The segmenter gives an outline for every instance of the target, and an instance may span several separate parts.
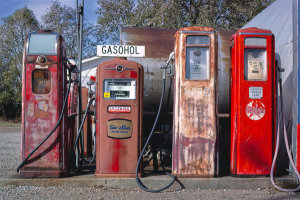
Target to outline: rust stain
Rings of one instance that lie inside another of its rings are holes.
[[[169,54],[173,51],[174,45],[174,36],[177,30],[175,29],[167,29],[147,28],[125,27],[124,26],[121,30],[120,39],[120,44],[123,45],[141,45],[146,46],[145,52],[147,58],[168,58]]]
[[[176,34],[175,55],[175,72],[174,117],[174,123],[173,158],[173,173],[182,177],[187,177],[191,176],[200,177],[214,176],[216,173],[217,162],[215,158],[216,154],[217,122],[216,113],[217,100],[216,102],[218,88],[217,83],[217,49],[216,34],[212,32],[213,28],[191,27],[181,28]],[[185,65],[186,61],[186,47],[185,43],[187,35],[208,35],[210,39],[209,51],[210,59],[209,79],[200,81],[196,80],[187,80],[185,77],[186,69]],[[197,33],[190,33],[187,31],[200,31]]]

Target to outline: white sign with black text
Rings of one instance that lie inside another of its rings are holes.
[[[141,46],[123,45],[97,45],[97,56],[101,56],[120,57],[145,57],[145,46]]]

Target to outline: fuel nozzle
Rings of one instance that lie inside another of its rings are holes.
[[[279,54],[277,53],[275,53],[275,64],[279,73],[279,77],[281,80],[282,77],[282,73],[286,70],[282,67],[281,66],[281,59]]]
[[[76,62],[74,58],[70,57],[69,57],[67,58],[66,59],[66,66],[71,72],[72,73],[78,73],[80,72],[77,68]]]
[[[96,77],[94,76],[90,76],[89,81],[87,83],[88,87],[89,85],[88,93],[92,95],[94,94],[94,92],[91,87],[93,86],[91,85],[95,85],[96,81]]]
[[[165,79],[167,75],[169,77],[174,76],[172,73],[173,66],[171,62],[174,58],[175,53],[174,51],[170,53],[169,56],[168,60],[166,64],[161,66],[161,69],[165,70],[163,72],[163,78]],[[167,69],[170,64],[170,69],[168,74],[166,74],[166,69]]]

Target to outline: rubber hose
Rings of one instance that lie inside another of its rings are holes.
[[[80,137],[82,132],[81,131],[83,127],[83,125],[85,121],[89,108],[94,100],[95,100],[95,98],[91,98],[89,102],[88,103],[87,108],[84,114],[84,116],[79,129],[78,130],[76,135],[77,135],[74,145],[74,151],[76,151],[76,146],[78,142],[79,138]],[[89,163],[93,161],[84,161]]]
[[[288,139],[286,130],[286,126],[284,118],[283,96],[282,91],[282,80],[280,77],[279,81],[280,85],[279,87],[280,91],[280,98],[281,114],[281,118],[283,122],[284,137],[285,145],[287,151],[288,157],[294,170],[295,171],[298,182],[298,187],[294,189],[290,189],[282,188],[277,185],[276,184],[274,178],[274,172],[275,164],[277,159],[279,146],[279,133],[280,135],[279,126],[279,120],[278,123],[277,128],[276,147],[273,160],[272,163],[270,175],[271,182],[272,184],[277,190],[285,192],[295,192],[300,190],[300,185],[299,183],[300,179],[300,175],[296,167],[291,154],[288,142]]]
[[[153,189],[155,190],[150,189],[143,184],[139,178],[138,175],[140,163],[142,159],[144,153],[151,138],[153,134],[159,118],[162,106],[163,98],[164,98],[165,86],[165,79],[164,77],[163,82],[161,97],[160,102],[157,114],[151,131],[143,148],[139,157],[136,168],[136,174],[135,172],[136,177],[136,181],[139,187],[145,191],[153,193],[157,193],[162,191],[168,188],[172,185],[173,185],[176,180],[176,177],[173,175],[167,172],[166,171],[166,175],[170,176],[172,179],[172,181],[167,185],[159,189]]]

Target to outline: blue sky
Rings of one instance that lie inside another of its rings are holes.
[[[45,14],[46,10],[50,5],[53,0],[0,0],[0,18],[6,17],[12,14],[16,10],[24,7],[25,5],[34,12],[34,13],[39,21],[40,20],[42,15]],[[84,20],[86,20],[92,23],[96,23],[97,19],[96,10],[97,4],[97,0],[84,0]],[[75,8],[76,6],[76,0],[58,0],[60,1],[62,5],[64,5]],[[81,0],[77,1],[81,2]]]

